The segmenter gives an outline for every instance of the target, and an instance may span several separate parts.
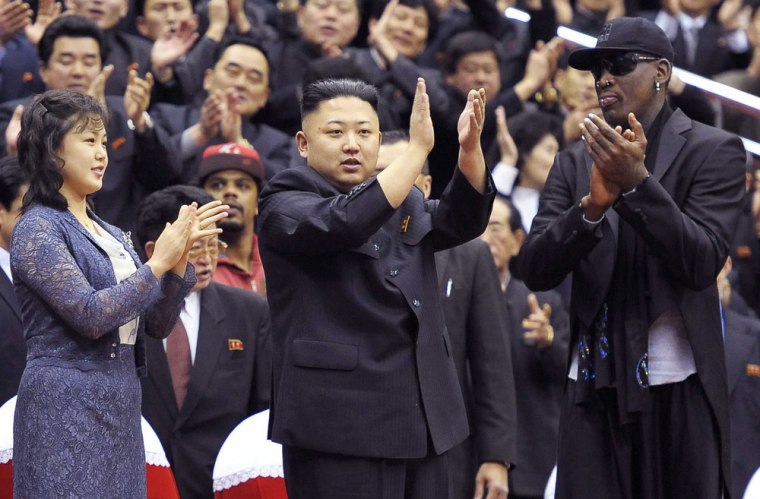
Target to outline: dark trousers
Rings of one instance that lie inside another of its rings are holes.
[[[447,454],[437,455],[431,450],[427,457],[419,459],[392,459],[366,458],[319,452],[283,445],[283,463],[288,499],[439,499],[446,498],[448,494],[448,477]]]
[[[556,499],[593,498],[626,499],[670,499],[674,498],[717,499],[721,497],[723,482],[720,469],[719,439],[717,425],[697,375],[693,375],[682,382],[650,387],[650,407],[634,422],[621,425],[619,421],[614,390],[603,393],[603,407],[582,407],[575,404],[575,382],[569,381],[563,399],[559,439]]]

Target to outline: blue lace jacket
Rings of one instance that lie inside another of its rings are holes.
[[[91,212],[90,217],[122,243],[133,258],[138,269],[134,274],[117,284],[112,265],[107,255],[96,243],[91,235],[68,210],[60,211],[46,206],[35,206],[21,217],[13,233],[11,249],[11,264],[15,289],[21,310],[28,351],[27,365],[53,365],[83,369],[108,369],[110,361],[119,357],[119,342],[118,327],[139,315],[142,316],[138,332],[135,355],[138,375],[145,375],[146,371],[143,333],[147,330],[153,336],[163,338],[169,335],[179,315],[183,299],[196,282],[194,268],[189,263],[184,280],[169,271],[161,280],[156,279],[149,267],[141,264],[127,236],[119,229],[104,222]]]

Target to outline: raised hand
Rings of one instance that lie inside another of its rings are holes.
[[[224,95],[224,99],[221,105],[222,112],[220,122],[220,134],[226,142],[232,142],[239,143],[242,139],[242,117],[238,108],[237,99],[238,99],[237,92],[233,89],[228,89]]]
[[[522,327],[526,330],[523,334],[523,342],[530,345],[535,345],[541,348],[545,348],[551,345],[554,339],[554,331],[550,321],[552,311],[551,306],[546,302],[541,308],[534,293],[528,295],[527,301],[530,309],[530,315],[522,321]]]
[[[581,137],[588,151],[600,173],[608,180],[621,188],[623,192],[628,192],[645,179],[649,175],[644,162],[647,141],[642,124],[638,121],[633,113],[629,113],[628,120],[631,127],[624,132],[620,129],[614,129],[601,118],[593,114],[589,114],[581,125]]]
[[[227,29],[230,17],[230,12],[227,0],[210,0],[208,3],[208,11],[209,25],[205,34],[205,36],[219,43],[222,39]]]
[[[144,123],[143,115],[147,110],[150,103],[151,93],[154,82],[153,77],[151,73],[147,73],[145,79],[141,79],[138,75],[136,70],[129,70],[127,87],[124,96],[124,107],[128,118],[132,120],[138,130],[141,129]]]
[[[27,38],[32,44],[37,45],[48,25],[60,16],[62,10],[62,6],[60,2],[55,2],[52,0],[39,0],[37,15],[34,24],[25,26],[25,33]]]
[[[497,142],[500,153],[500,161],[506,165],[515,166],[517,165],[518,155],[517,147],[509,131],[507,123],[505,111],[503,106],[498,106],[495,111],[497,128]]]
[[[417,84],[410,120],[410,143],[420,147],[428,153],[432,150],[434,143],[434,131],[430,111],[429,95],[426,92],[426,86],[424,78],[418,78]]]
[[[465,107],[460,116],[457,127],[458,133],[458,140],[461,148],[468,153],[480,147],[480,138],[482,131],[485,118],[486,95],[485,90],[482,88],[478,90],[470,90]]]
[[[0,43],[4,44],[14,36],[20,30],[31,24],[31,20],[33,12],[30,6],[26,3],[19,0],[7,1],[0,1]]]
[[[196,18],[181,21],[179,29],[175,32],[167,28],[154,43],[151,52],[151,64],[157,78],[161,82],[166,82],[172,79],[173,75],[172,67],[177,61],[188,53],[193,46],[199,35],[197,31],[198,25]]]
[[[210,93],[205,100],[201,108],[200,119],[199,123],[202,136],[203,145],[210,139],[219,135],[220,128],[223,112],[223,97],[216,93]]]
[[[114,69],[114,65],[110,64],[105,66],[104,66],[98,76],[93,80],[88,89],[87,94],[100,102],[106,108],[105,91],[105,84],[112,73]]]
[[[380,55],[385,59],[386,63],[391,64],[398,58],[398,51],[393,45],[391,41],[387,36],[387,28],[389,21],[392,17],[395,10],[399,3],[399,0],[390,0],[384,9],[380,18],[376,22],[370,21],[369,28],[368,44],[377,50]]]

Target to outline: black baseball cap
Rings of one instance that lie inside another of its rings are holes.
[[[581,70],[590,70],[596,61],[611,54],[623,52],[635,52],[654,55],[672,62],[674,55],[672,44],[662,29],[653,22],[647,19],[639,17],[619,17],[605,24],[597,38],[597,45],[593,48],[584,48],[575,50],[570,54],[568,62],[571,67]]]

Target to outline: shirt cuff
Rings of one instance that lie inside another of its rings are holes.
[[[515,166],[504,163],[500,161],[493,169],[491,173],[495,187],[498,193],[505,196],[509,196],[512,192],[516,179],[520,171]]]

